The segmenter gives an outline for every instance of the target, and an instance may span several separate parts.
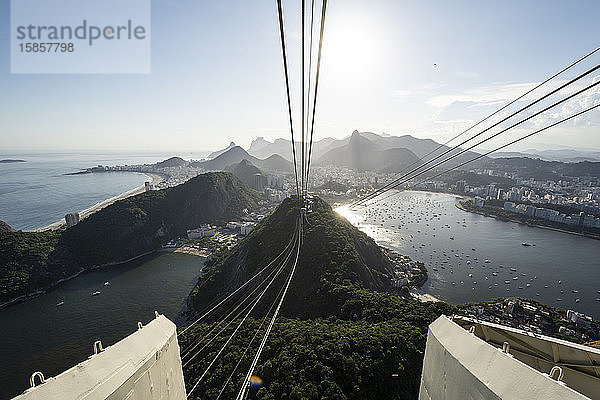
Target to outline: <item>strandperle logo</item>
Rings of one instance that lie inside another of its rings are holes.
[[[23,41],[47,41],[49,42],[58,40],[62,41],[67,40],[86,40],[91,47],[94,42],[101,39],[108,40],[145,40],[147,29],[141,25],[135,25],[131,20],[127,20],[127,23],[122,25],[110,25],[100,26],[89,24],[85,18],[81,24],[75,27],[69,26],[42,26],[30,24],[26,26],[23,25],[16,27],[16,39]]]
[[[151,54],[151,0],[11,0],[10,36],[11,74],[150,74]]]

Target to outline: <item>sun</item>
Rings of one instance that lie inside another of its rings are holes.
[[[327,21],[326,29],[323,47],[323,69],[328,71],[329,76],[347,83],[374,77],[377,73],[378,67],[386,58],[382,48],[385,39],[381,29],[377,22],[376,17],[368,13],[356,13],[341,15],[333,15]]]

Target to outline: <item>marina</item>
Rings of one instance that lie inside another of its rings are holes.
[[[461,210],[454,205],[462,198],[450,194],[410,191],[405,191],[393,196],[385,201],[350,210],[346,206],[338,209],[340,213],[383,246],[388,247],[415,260],[424,262],[429,272],[429,279],[422,289],[429,295],[456,304],[474,301],[483,301],[495,298],[516,296],[530,298],[556,307],[569,308],[600,318],[597,295],[600,284],[600,277],[597,272],[597,261],[600,257],[600,245],[597,240],[498,220]],[[487,282],[483,286],[473,282]]]

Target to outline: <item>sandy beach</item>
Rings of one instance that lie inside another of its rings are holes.
[[[413,287],[410,291],[411,296],[421,301],[422,302],[439,302],[440,300],[434,296],[423,292],[421,290],[414,288]]]
[[[199,249],[192,246],[187,245],[183,245],[183,246],[177,248],[173,250],[173,252],[186,254],[193,255],[201,257],[209,257],[212,255],[211,254],[210,250],[206,249]]]
[[[84,219],[90,215],[122,199],[142,193],[145,191],[145,184],[128,191],[100,202],[84,210],[79,211],[80,219]],[[66,225],[65,219],[46,226],[33,230],[37,232],[51,230],[63,229]],[[157,185],[165,179],[162,176],[155,174],[144,172],[143,175],[145,175],[149,178],[152,185]]]

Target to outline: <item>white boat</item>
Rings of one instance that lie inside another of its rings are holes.
[[[99,295],[102,293],[100,291],[96,291],[91,294],[94,296]]]
[[[110,282],[108,281],[107,280],[104,284],[104,286],[110,286]]]
[[[64,301],[61,301],[56,304],[57,307],[60,306],[64,305]]]
[[[491,260],[487,259],[485,259],[484,262],[487,263],[491,263]]]

